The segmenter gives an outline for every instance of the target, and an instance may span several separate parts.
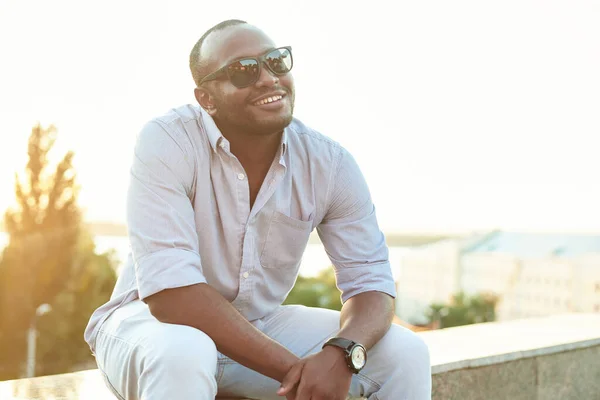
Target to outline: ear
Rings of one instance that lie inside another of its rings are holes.
[[[213,116],[216,112],[216,107],[213,100],[213,97],[209,91],[204,88],[200,88],[196,87],[194,90],[194,94],[197,101],[202,108],[206,110],[209,115]]]

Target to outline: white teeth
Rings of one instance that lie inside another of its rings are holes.
[[[269,103],[273,103],[271,102],[277,101],[282,99],[282,96],[278,95],[276,96],[274,96],[263,99],[258,101],[253,104],[258,105],[263,105]]]

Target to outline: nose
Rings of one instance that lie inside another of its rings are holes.
[[[279,83],[279,77],[270,71],[270,69],[263,63],[260,73],[260,75],[256,83],[256,86],[261,87],[271,87]]]

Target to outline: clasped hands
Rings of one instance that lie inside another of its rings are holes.
[[[277,392],[278,396],[285,396],[287,400],[344,400],[347,398],[352,378],[352,373],[346,363],[345,356],[342,350],[331,346],[327,346],[319,352],[301,359],[295,364],[289,370],[282,381],[281,386]]]

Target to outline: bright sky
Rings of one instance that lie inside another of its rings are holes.
[[[3,132],[0,141],[0,211],[13,203],[13,175],[25,165],[26,140],[35,121],[58,126],[57,154],[74,149],[81,191],[80,201],[89,220],[124,221],[124,202],[134,137],[147,120],[177,105],[194,102],[193,85],[187,65],[190,48],[206,29],[224,19],[240,17],[264,29],[278,44],[294,46],[297,118],[343,144],[355,155],[370,185],[382,228],[387,231],[426,230],[460,231],[482,229],[600,231],[600,144],[600,3],[596,1],[509,0],[492,2],[478,0],[436,1],[238,1],[43,1],[1,0],[0,7],[0,120]]]

